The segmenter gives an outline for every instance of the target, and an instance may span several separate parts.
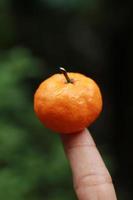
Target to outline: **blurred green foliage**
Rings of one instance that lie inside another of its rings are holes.
[[[35,79],[41,75],[41,71],[38,66],[39,63],[37,59],[33,58],[29,51],[25,49],[16,48],[1,54],[0,64],[1,68],[0,79],[0,114],[1,118],[0,123],[0,199],[23,200],[29,199],[36,200],[42,199],[53,200],[57,199],[62,200],[69,199],[73,194],[69,177],[71,173],[67,167],[63,149],[57,136],[45,129],[37,119],[33,110],[33,96],[30,91],[32,90],[27,81],[29,79]]]

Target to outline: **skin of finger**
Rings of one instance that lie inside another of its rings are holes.
[[[78,188],[80,189],[76,190],[77,196],[79,200],[117,200],[116,197],[116,196],[113,185],[111,184],[101,184],[103,185],[90,186],[92,187],[88,186],[84,187],[85,186]]]
[[[112,183],[111,178],[107,169],[100,155],[90,134],[86,128],[85,130],[80,133],[65,135],[61,135],[62,138],[66,154],[70,162],[71,168],[72,168],[74,187],[76,192],[79,199],[80,200],[106,200],[104,199],[112,200],[116,200],[116,197]],[[110,199],[106,196],[110,194]]]

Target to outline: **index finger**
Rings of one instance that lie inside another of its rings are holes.
[[[116,200],[116,197],[114,189],[112,182],[111,177],[101,157],[91,136],[88,130],[86,128],[85,130],[79,133],[73,134],[65,134],[61,136],[66,154],[70,162],[70,165],[72,169],[74,187],[79,200]]]

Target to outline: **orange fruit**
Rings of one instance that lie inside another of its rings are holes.
[[[46,127],[51,129],[56,132],[61,133],[75,133],[80,131],[87,127],[94,122],[100,113],[102,109],[102,98],[100,90],[97,84],[91,79],[79,73],[67,73],[64,68],[60,68],[63,74],[56,74],[47,79],[42,82],[35,93],[34,98],[34,109],[36,114],[40,120]]]

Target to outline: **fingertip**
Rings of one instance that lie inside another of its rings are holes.
[[[95,145],[95,144],[91,135],[88,129],[86,127],[83,131],[75,133],[69,134],[61,134],[61,137],[62,141],[66,148],[69,148],[74,146],[87,145]]]

